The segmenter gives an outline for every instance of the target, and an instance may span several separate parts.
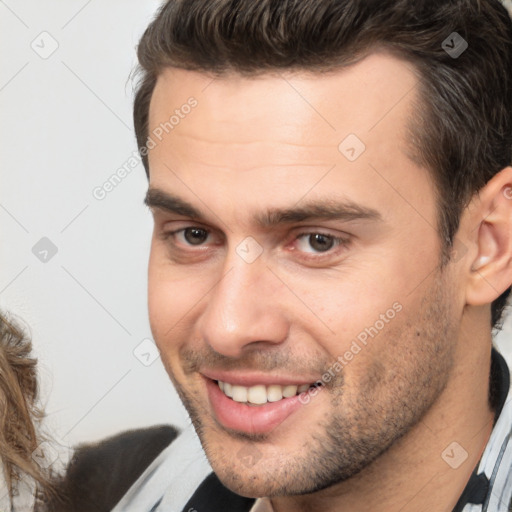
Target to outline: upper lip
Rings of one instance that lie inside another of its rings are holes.
[[[249,387],[257,385],[279,385],[283,386],[292,385],[298,385],[298,386],[315,383],[318,379],[313,377],[309,381],[303,377],[298,377],[279,375],[273,375],[255,372],[243,371],[232,371],[203,370],[199,372],[205,377],[212,380],[217,381],[227,382],[231,384]]]

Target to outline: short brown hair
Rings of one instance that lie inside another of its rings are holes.
[[[149,104],[157,78],[164,68],[171,67],[207,72],[219,76],[232,72],[249,75],[288,70],[328,71],[353,63],[379,46],[411,62],[419,72],[420,104],[411,120],[411,143],[415,159],[430,170],[436,184],[439,216],[438,227],[444,250],[443,262],[451,250],[462,212],[472,197],[498,172],[512,163],[512,21],[499,0],[168,0],[143,34],[138,49],[141,76],[134,103],[134,125],[138,144],[146,171],[149,177],[147,150]],[[499,324],[510,288],[492,303],[492,326]],[[448,51],[453,44],[454,31],[469,45],[458,57]]]

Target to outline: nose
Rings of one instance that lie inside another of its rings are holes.
[[[224,275],[212,291],[207,305],[199,321],[200,335],[216,352],[229,357],[238,358],[250,347],[278,344],[282,342],[288,337],[289,327],[279,295],[280,282],[267,266],[262,257],[251,263],[246,262],[236,254],[226,263]]]

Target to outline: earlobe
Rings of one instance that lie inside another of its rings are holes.
[[[477,201],[478,205],[473,218],[474,231],[477,235],[475,240],[478,250],[470,269],[470,273],[467,285],[466,302],[472,305],[482,305],[489,304],[505,291],[512,283],[512,167],[507,167],[494,176],[478,194]]]

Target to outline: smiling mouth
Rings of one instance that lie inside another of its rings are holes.
[[[229,383],[218,380],[216,382],[222,392],[229,398],[236,402],[251,405],[263,405],[269,402],[275,402],[298,395],[307,391],[312,388],[319,387],[320,383],[297,385],[256,385],[249,387]]]

